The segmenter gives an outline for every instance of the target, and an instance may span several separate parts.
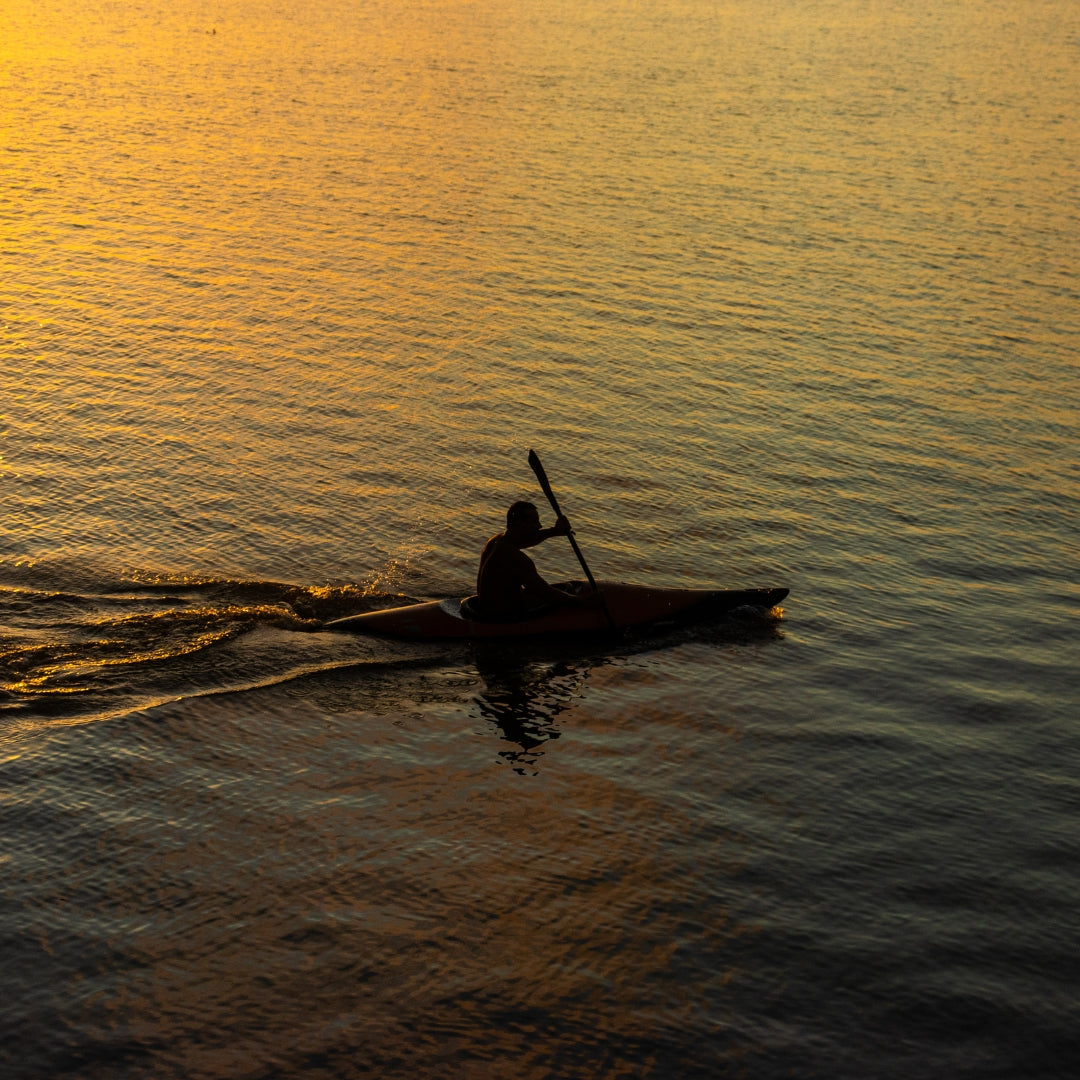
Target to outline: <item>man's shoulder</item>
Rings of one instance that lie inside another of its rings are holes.
[[[507,546],[505,542],[506,538],[504,533],[500,533],[493,536],[487,541],[483,550],[484,558],[498,551],[506,550]]]
[[[482,563],[490,562],[501,565],[518,567],[527,569],[533,566],[532,560],[517,546],[507,541],[504,534],[498,534],[490,539],[485,546],[481,559]]]

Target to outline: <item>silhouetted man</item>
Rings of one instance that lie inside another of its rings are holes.
[[[542,579],[530,558],[524,554],[522,549],[535,546],[552,537],[569,535],[571,530],[567,518],[561,515],[553,528],[542,529],[538,510],[532,503],[520,501],[515,503],[508,509],[506,531],[491,538],[482,552],[477,579],[477,604],[483,614],[516,616],[553,606],[586,606],[593,601],[591,590],[580,596],[571,595],[551,586]]]

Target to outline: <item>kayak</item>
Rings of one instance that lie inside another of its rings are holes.
[[[600,606],[581,608],[553,607],[515,618],[495,620],[477,613],[470,603],[474,597],[425,602],[338,618],[323,624],[329,629],[409,639],[525,637],[534,635],[603,632],[612,628]],[[711,617],[744,608],[767,611],[784,599],[789,591],[786,587],[728,591],[660,588],[622,583],[600,583],[600,590],[617,630],[659,622]],[[556,587],[572,592],[581,587],[580,583],[562,583]]]

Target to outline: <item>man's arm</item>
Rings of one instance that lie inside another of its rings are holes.
[[[595,600],[592,590],[587,585],[581,594],[573,595],[565,592],[547,583],[540,575],[531,560],[522,554],[523,564],[521,574],[521,580],[524,591],[531,599],[544,601],[560,606],[578,607],[591,605]]]
[[[564,515],[560,515],[557,519],[556,524],[552,528],[539,530],[535,539],[528,543],[520,546],[525,547],[531,547],[536,546],[548,539],[558,536],[569,536],[572,531],[570,527],[568,519]]]

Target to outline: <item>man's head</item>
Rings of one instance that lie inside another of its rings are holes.
[[[534,522],[539,527],[539,512],[533,503],[525,501],[517,501],[509,507],[506,517],[508,529],[521,524]]]
[[[530,502],[524,501],[519,501],[512,504],[507,511],[507,532],[521,533],[526,532],[540,531],[540,518],[536,506]]]

